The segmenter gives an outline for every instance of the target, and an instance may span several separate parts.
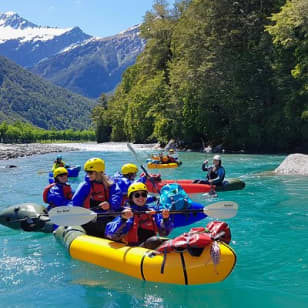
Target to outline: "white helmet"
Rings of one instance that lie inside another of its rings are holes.
[[[221,156],[219,155],[215,155],[213,158],[213,160],[216,160],[221,161]]]

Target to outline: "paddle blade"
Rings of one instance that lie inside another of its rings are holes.
[[[141,169],[143,170],[146,175],[150,180],[157,193],[160,193],[159,189],[158,189],[156,184],[152,177],[151,176],[148,172],[146,168],[143,166],[139,160],[136,152],[132,145],[129,143],[127,143],[127,146],[130,151],[131,151],[134,156],[136,160],[140,165]]]
[[[82,225],[87,223],[91,221],[97,217],[97,213],[93,212],[92,211],[82,207],[74,206],[62,206],[58,207],[55,207],[48,212],[51,222],[60,226],[71,226]]]
[[[204,213],[209,216],[212,217],[219,219],[224,219],[231,218],[235,216],[236,216],[238,208],[238,204],[232,201],[222,201],[220,202],[214,203],[206,207],[204,207]]]
[[[135,158],[138,163],[141,164],[141,162],[139,160],[136,152],[132,145],[129,143],[127,143],[127,146],[130,151],[131,151]]]

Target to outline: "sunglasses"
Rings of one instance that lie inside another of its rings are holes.
[[[58,177],[68,176],[68,174],[64,173],[66,174],[59,174]]]
[[[94,171],[86,171],[86,173],[91,175],[92,173],[93,175]]]
[[[133,197],[138,198],[142,197],[145,198],[147,197],[147,193],[146,192],[138,193],[138,192],[134,194]]]

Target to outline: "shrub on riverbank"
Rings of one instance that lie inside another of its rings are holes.
[[[61,130],[46,130],[38,128],[29,124],[18,121],[13,124],[9,124],[3,121],[0,125],[0,142],[7,143],[23,143],[42,142],[47,143],[61,140],[66,141],[96,141],[96,135],[94,130],[75,130],[71,129]]]

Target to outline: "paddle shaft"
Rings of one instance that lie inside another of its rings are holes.
[[[202,213],[204,212],[204,208],[200,209],[195,209],[177,210],[169,210],[169,213],[171,214],[175,214],[192,213]],[[132,213],[137,215],[140,214],[150,214],[150,213],[154,214],[158,214],[163,212],[163,210],[157,210],[159,211],[153,210],[148,210],[144,211],[136,211]],[[97,216],[113,216],[120,215],[124,212],[108,212],[104,213],[97,213]]]
[[[56,207],[52,209],[48,213],[51,221],[56,224],[65,226],[70,225],[82,225],[87,223],[91,221],[99,216],[117,216],[123,214],[123,212],[117,211],[112,211],[101,213],[97,213],[89,209],[81,207],[62,206],[60,207]],[[204,213],[206,218],[208,216],[219,219],[223,219],[230,218],[235,216],[237,212],[238,206],[235,202],[229,201],[222,201],[224,202],[219,202],[209,205],[206,207],[194,209],[172,210],[169,211],[170,214],[185,214]],[[135,215],[147,213],[148,214],[152,213],[154,214],[163,212],[163,210],[157,210],[157,211],[149,209],[145,211],[135,211],[134,213]]]

